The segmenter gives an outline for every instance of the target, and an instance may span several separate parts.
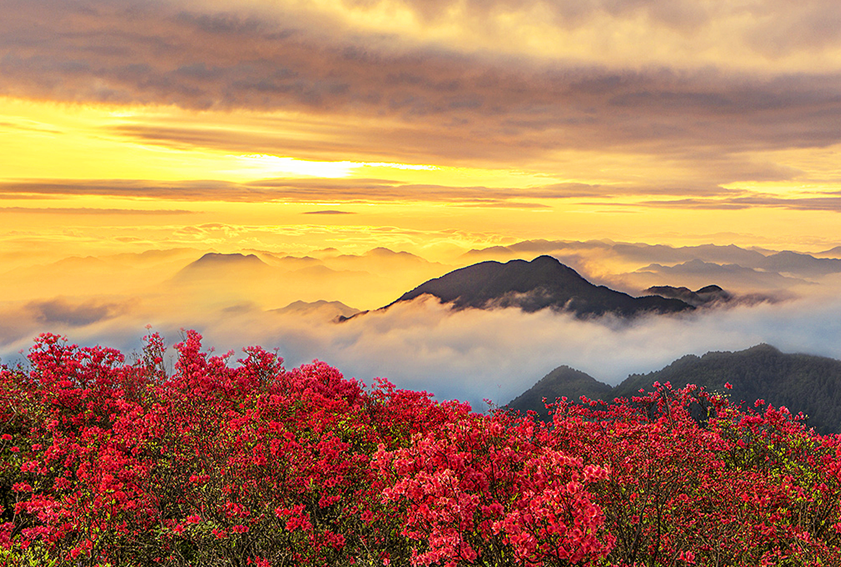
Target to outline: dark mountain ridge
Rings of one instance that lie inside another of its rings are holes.
[[[551,401],[564,396],[571,400],[577,400],[581,396],[608,401],[618,397],[631,398],[641,389],[651,390],[654,382],[670,382],[674,388],[681,388],[689,384],[695,384],[711,391],[728,394],[732,400],[751,406],[760,398],[775,406],[784,406],[794,413],[802,412],[808,416],[806,424],[821,433],[841,433],[841,361],[825,357],[802,354],[786,354],[767,344],[760,344],[749,349],[736,352],[710,352],[702,356],[686,355],[660,370],[645,374],[633,374],[613,388],[596,380],[587,374],[561,366],[549,374],[528,390],[508,404],[509,408],[520,411],[533,410],[544,416],[548,415],[541,398]],[[728,383],[733,387],[729,390],[724,387]]]
[[[608,313],[624,317],[630,317],[646,313],[664,314],[691,311],[694,307],[679,299],[662,297],[658,295],[636,297],[601,286],[596,286],[585,279],[572,269],[550,256],[540,256],[529,262],[522,260],[513,260],[506,263],[487,261],[456,270],[445,275],[428,281],[403,295],[385,309],[397,303],[412,300],[425,294],[432,295],[457,310],[472,308],[483,309],[517,307],[527,312],[533,312],[548,308],[572,313],[580,317],[600,316]]]
[[[649,294],[678,299],[696,307],[701,306],[705,306],[717,303],[726,303],[732,300],[733,296],[716,285],[709,285],[694,291],[684,287],[662,286],[654,286],[647,288],[644,292]]]

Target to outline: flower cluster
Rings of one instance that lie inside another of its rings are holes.
[[[157,333],[146,337],[144,352],[131,363],[113,349],[78,347],[55,335],[41,335],[30,350],[26,367],[0,369],[0,565],[173,566],[234,566],[341,565],[538,566],[831,565],[841,560],[841,444],[837,436],[817,436],[783,408],[763,406],[743,411],[723,397],[689,387],[680,391],[663,384],[630,400],[554,404],[551,424],[497,410],[481,414],[458,402],[436,402],[427,393],[398,390],[384,379],[367,388],[320,361],[288,371],[276,355],[251,346],[238,361],[203,351],[200,334],[190,331],[176,347],[178,357],[171,374],[163,367],[165,344]]]

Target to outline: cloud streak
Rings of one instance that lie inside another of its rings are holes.
[[[464,186],[410,183],[385,179],[324,179],[279,178],[240,183],[217,180],[195,180],[164,182],[149,180],[90,180],[32,179],[0,182],[0,198],[28,199],[74,195],[78,196],[133,197],[161,200],[194,202],[215,201],[254,203],[271,202],[413,202],[450,203],[481,207],[546,208],[544,201],[577,200],[589,205],[694,210],[737,210],[765,208],[804,211],[841,212],[841,197],[831,194],[815,194],[792,197],[771,196],[746,190],[731,190],[708,184],[685,186],[643,184],[637,185],[606,185],[577,183],[549,184],[543,186],[515,187]],[[2,207],[0,213],[108,214],[167,215],[191,214],[195,212],[179,209],[128,209],[37,207]],[[675,197],[670,199],[639,200],[641,196]],[[338,214],[322,211],[312,211],[303,214]],[[689,192],[698,196],[691,198],[678,198]],[[587,199],[604,199],[598,203]]]
[[[642,206],[657,208],[670,208],[708,210],[740,210],[760,208],[776,208],[801,211],[822,211],[841,212],[841,196],[836,196],[834,191],[833,194],[822,196],[796,197],[779,197],[759,194],[754,196],[747,196],[728,198],[699,199],[695,198],[666,200],[653,200],[641,202]]]
[[[13,214],[88,215],[181,215],[196,214],[196,211],[191,211],[179,209],[124,209],[102,208],[93,208],[77,207],[73,208],[45,207],[41,208],[31,207],[0,207],[0,214],[6,213]]]

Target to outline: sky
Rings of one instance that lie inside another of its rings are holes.
[[[833,0],[341,0],[244,0],[0,0],[0,289],[7,322],[0,324],[0,353],[22,350],[37,332],[57,330],[88,340],[125,342],[142,335],[145,322],[171,329],[203,326],[219,343],[236,343],[236,337],[210,331],[228,327],[201,314],[259,312],[261,333],[243,331],[242,340],[294,343],[300,335],[311,337],[291,358],[331,357],[355,372],[372,372],[406,368],[383,352],[361,348],[359,341],[382,345],[382,337],[368,328],[355,339],[322,329],[281,336],[264,314],[294,301],[339,301],[357,309],[375,309],[429,278],[471,263],[469,252],[528,241],[629,243],[685,250],[679,258],[660,263],[654,248],[632,260],[612,249],[585,253],[550,247],[592,278],[632,292],[665,279],[679,284],[694,260],[707,262],[701,275],[723,273],[724,259],[703,260],[687,250],[708,244],[771,252],[788,250],[819,256],[841,244],[841,5]],[[188,292],[179,271],[208,252],[257,254],[276,274],[250,274]],[[728,275],[739,291],[802,294],[805,283],[825,289],[827,279],[742,264],[747,280]],[[479,331],[433,310],[416,328],[447,343]],[[424,371],[437,372],[484,358],[427,345],[441,360]],[[548,347],[524,373],[539,373],[555,366]],[[667,363],[683,344],[640,364]],[[745,331],[739,347],[767,335]],[[480,348],[493,351],[503,348],[489,336]],[[629,367],[617,365],[608,378],[615,380]],[[496,247],[504,260],[518,255]],[[791,308],[792,317],[815,311]],[[578,332],[554,330],[562,338]]]

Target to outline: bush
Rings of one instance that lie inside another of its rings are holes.
[[[232,353],[217,357],[202,350],[200,334],[190,331],[176,347],[178,358],[171,375],[163,370],[164,341],[157,335],[147,336],[143,354],[130,364],[115,349],[78,347],[55,335],[41,335],[29,352],[27,368],[0,368],[0,565],[177,566],[395,565],[502,566],[830,565],[839,562],[841,454],[837,436],[816,436],[782,408],[764,407],[744,413],[722,398],[691,387],[673,391],[668,385],[616,403],[557,404],[551,425],[496,409],[483,415],[458,402],[435,402],[428,393],[398,390],[382,379],[368,389],[320,361],[288,371],[276,355],[252,346],[232,365]]]

